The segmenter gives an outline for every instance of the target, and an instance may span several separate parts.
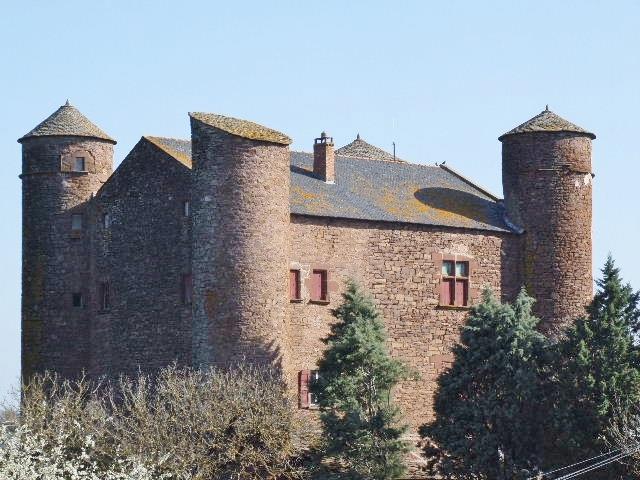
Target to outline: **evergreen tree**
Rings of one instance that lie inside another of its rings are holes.
[[[383,323],[371,300],[362,293],[353,282],[349,282],[342,304],[332,312],[338,321],[332,325],[330,335],[324,340],[328,347],[319,363],[319,379],[311,388],[318,400],[326,440],[325,453],[346,467],[349,479],[396,479],[405,472],[403,459],[409,447],[401,438],[407,428],[399,424],[399,411],[391,399],[391,390],[401,380],[408,377],[409,373],[403,363],[390,357],[386,347],[386,335]]]
[[[581,460],[608,450],[607,430],[616,415],[624,414],[627,409],[640,401],[640,376],[639,351],[634,342],[634,332],[637,332],[640,315],[638,308],[639,295],[628,285],[623,284],[619,270],[609,255],[602,272],[602,279],[596,282],[598,289],[585,317],[578,319],[558,346],[558,366],[556,393],[554,442],[548,458],[552,459],[554,453],[560,457],[559,463],[567,463],[571,460]],[[604,479],[624,470],[622,465],[616,464],[596,474]]]
[[[435,405],[435,418],[433,422],[422,426],[420,432],[424,440],[433,447],[424,449],[437,473],[449,478],[502,479],[529,478],[541,463],[541,446],[544,428],[544,409],[542,385],[543,360],[547,350],[547,339],[536,330],[538,319],[533,316],[531,310],[534,301],[523,290],[512,305],[500,303],[490,291],[486,289],[481,303],[472,308],[461,334],[461,342],[453,348],[454,360],[452,367],[439,377]]]

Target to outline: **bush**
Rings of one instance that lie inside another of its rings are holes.
[[[5,427],[0,433],[0,476],[11,480],[38,479],[47,480],[76,478],[99,479],[228,479],[301,478],[305,472],[295,464],[296,452],[293,442],[296,427],[284,384],[272,370],[246,366],[229,370],[195,370],[170,367],[153,376],[142,374],[135,378],[124,378],[115,386],[94,383],[84,379],[73,382],[61,380],[50,374],[37,377],[24,387],[19,427],[13,433]]]

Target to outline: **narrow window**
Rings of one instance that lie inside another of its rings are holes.
[[[299,408],[313,408],[318,406],[318,400],[316,395],[310,391],[310,386],[318,381],[319,375],[317,370],[303,370],[299,372]]]
[[[73,293],[72,296],[72,303],[73,307],[83,307],[83,298],[81,293]]]
[[[83,227],[83,218],[82,214],[73,214],[72,217],[71,227],[72,231],[81,231]]]
[[[79,172],[81,172],[86,171],[85,166],[85,157],[75,157],[74,162],[74,171]]]
[[[189,272],[189,274],[182,274],[182,303],[185,305],[191,305],[193,296],[192,291],[192,276]]]
[[[468,306],[469,300],[469,261],[461,261],[445,260],[442,264],[440,298],[440,304],[448,306]]]
[[[104,311],[109,310],[111,302],[111,298],[110,285],[108,282],[102,282],[100,285],[99,293],[100,305],[100,309]]]
[[[292,269],[290,272],[290,300],[294,301],[295,300],[301,300],[301,295],[300,270]]]
[[[109,213],[103,213],[102,216],[102,220],[103,228],[105,229],[109,229],[111,225],[111,217]]]
[[[183,216],[186,217],[190,216],[190,200],[189,202],[188,200],[183,202]]]
[[[311,283],[311,301],[321,301],[325,302],[328,301],[327,278],[327,270],[313,270],[312,274]]]

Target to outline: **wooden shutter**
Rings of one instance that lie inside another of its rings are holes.
[[[459,279],[456,281],[455,296],[455,305],[460,306],[466,306],[468,303],[468,280],[464,279]]]
[[[311,300],[322,300],[322,270],[315,270],[312,272],[311,285]]]
[[[440,302],[440,305],[454,305],[455,293],[455,282],[453,278],[443,278],[441,281]]]
[[[320,284],[320,300],[326,301],[328,298],[328,281],[327,277],[328,277],[327,271],[321,271]]]
[[[310,370],[303,370],[299,372],[299,408],[309,408],[309,390],[310,374]]]
[[[300,270],[290,270],[290,299],[295,300],[300,298]]]

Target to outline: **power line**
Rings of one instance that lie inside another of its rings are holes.
[[[597,469],[632,455],[640,450],[640,448],[636,448],[636,449],[626,453],[621,453],[590,466],[584,468],[575,472],[573,472],[558,478],[557,480],[568,480]]]
[[[618,447],[618,449],[612,450],[608,452],[603,453],[593,457],[591,457],[573,464],[562,467],[546,472],[541,475],[529,478],[528,480],[532,480],[539,479],[557,472],[564,470],[595,460],[604,456],[619,452],[623,449]]]

